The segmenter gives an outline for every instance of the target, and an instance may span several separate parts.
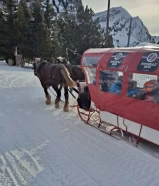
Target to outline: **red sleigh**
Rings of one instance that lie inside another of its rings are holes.
[[[80,93],[84,92],[84,87],[87,86],[89,90],[89,97],[91,101],[90,108],[86,111],[78,107],[78,113],[82,120],[91,125],[101,130],[103,126],[109,127],[110,134],[114,129],[118,129],[123,135],[123,132],[132,135],[137,136],[137,144],[141,138],[159,145],[159,48],[155,46],[147,46],[143,47],[139,47],[125,48],[90,49],[85,51],[81,59],[81,65],[85,75],[86,83],[79,83]],[[147,101],[146,97],[151,97],[151,101]]]

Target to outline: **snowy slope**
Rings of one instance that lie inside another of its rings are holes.
[[[155,43],[159,43],[159,36],[152,36],[152,41]]]
[[[132,17],[124,8],[120,7],[110,8],[110,25],[109,23],[110,31],[111,36],[112,34],[114,45],[117,46],[122,47],[127,46],[128,40],[128,36],[130,24],[131,17],[132,19],[132,29],[130,42],[130,46],[135,46],[140,43],[143,42],[150,42],[151,40],[151,36],[148,30],[143,23],[139,17]],[[101,27],[105,29],[106,27],[107,10],[103,12],[100,12],[96,14],[95,13],[94,19],[99,18],[100,23]]]
[[[64,1],[58,0],[52,0],[55,10],[55,11],[59,13],[59,12],[63,12],[67,9],[68,12],[71,13],[76,13],[78,4],[82,1],[78,0],[62,0]]]
[[[5,62],[0,62],[0,151],[0,186],[21,186],[25,185],[30,186],[115,186],[159,186],[159,152],[158,147],[144,143],[140,144],[139,148],[136,148],[127,141],[119,141],[83,123],[79,118],[73,109],[69,114],[62,111],[63,104],[60,109],[55,109],[53,103],[50,107],[45,105],[44,93],[37,78],[33,74],[33,70],[16,67],[8,67]]]
[[[82,1],[78,0],[50,0],[50,4],[53,4],[54,10],[54,11],[58,13],[62,13],[65,12],[66,8],[69,13],[76,13],[78,4]],[[30,3],[34,1],[31,0],[27,0],[28,7],[29,5],[30,7]],[[41,0],[41,1],[41,2],[43,6],[45,1],[43,0]]]
[[[159,47],[159,44],[153,43],[149,43],[143,42],[134,47],[143,46],[148,46],[155,47]]]

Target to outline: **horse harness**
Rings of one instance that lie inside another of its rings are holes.
[[[61,63],[60,65],[56,65],[55,70],[53,72],[53,76],[51,78],[51,73],[50,71],[49,73],[49,77],[51,80],[58,81],[54,78],[56,77],[54,76],[57,70],[60,69],[60,71],[62,67]],[[64,84],[65,82],[64,77],[60,74],[62,81],[61,83]],[[51,71],[51,67],[50,70]]]
[[[57,64],[59,65],[56,65],[54,70],[53,71],[53,77],[51,74],[51,70],[52,70],[50,67],[49,72],[49,78],[47,79],[51,80],[55,81],[56,84],[65,84],[66,83],[64,78],[63,75],[62,76],[60,72],[61,82],[58,81],[55,77],[56,76],[54,76],[57,70],[62,68],[62,64]],[[47,82],[48,80],[45,82],[43,82],[42,77],[40,77],[39,73],[41,69],[42,66],[47,64],[50,65],[54,65],[47,62],[43,62],[39,64],[35,73],[33,73],[37,75],[35,76],[38,76],[40,80],[41,80],[43,84],[47,84]]]

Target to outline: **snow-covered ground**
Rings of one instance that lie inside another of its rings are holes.
[[[25,185],[32,186],[159,186],[159,151],[157,146],[143,142],[137,148],[126,139],[119,141],[83,123],[79,118],[75,110],[73,110],[68,113],[64,113],[62,109],[62,104],[60,109],[55,109],[53,104],[50,106],[44,105],[45,99],[43,91],[38,80],[33,74],[33,70],[19,67],[9,67],[5,62],[0,62],[0,186],[21,186]]]

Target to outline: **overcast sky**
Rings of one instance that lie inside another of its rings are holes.
[[[151,35],[154,35],[159,36],[159,0],[111,0],[111,4],[110,7],[116,7],[121,6],[127,10],[133,17],[138,16],[140,17],[144,24],[148,29]],[[102,11],[107,10],[107,6],[108,0],[82,0],[83,4],[86,5],[87,5],[92,8],[95,13],[98,12]]]

